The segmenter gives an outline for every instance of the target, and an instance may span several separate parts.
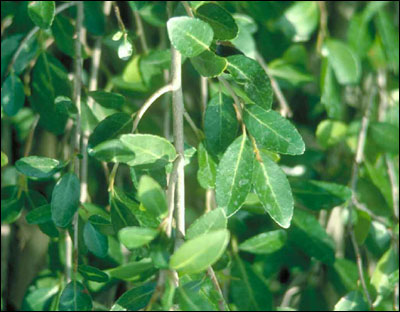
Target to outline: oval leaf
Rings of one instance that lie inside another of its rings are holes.
[[[100,258],[104,258],[107,256],[108,250],[108,238],[97,230],[90,222],[87,222],[84,227],[83,236],[85,244],[90,252],[94,254],[95,256]]]
[[[245,134],[235,140],[229,147],[222,157],[217,170],[216,185],[216,199],[219,207],[224,209],[226,212],[228,217],[234,214],[244,203],[251,188],[251,184],[253,167],[253,152]]]
[[[285,245],[287,238],[287,233],[283,230],[275,230],[277,231],[272,231],[260,234],[253,237],[247,240],[239,245],[239,249],[243,251],[249,252],[255,254],[268,254],[273,253],[281,249]]]
[[[187,17],[175,17],[168,20],[167,24],[168,34],[171,42],[174,47],[183,55],[189,57],[193,57],[201,53],[206,50],[208,50],[213,38],[213,31],[211,27],[206,23],[198,19]]]
[[[215,162],[211,157],[205,148],[203,143],[200,143],[198,149],[198,163],[199,169],[197,174],[197,178],[202,188],[207,189],[211,188],[215,188],[216,172],[216,168],[217,166]]]
[[[120,241],[123,245],[129,249],[133,249],[141,247],[149,243],[155,239],[159,233],[158,230],[150,228],[134,227],[128,227],[119,231],[118,236]]]
[[[2,152],[1,153],[1,168],[5,167],[6,165],[7,167],[8,162],[8,158],[6,154]]]
[[[59,301],[59,311],[91,311],[93,306],[92,299],[82,284],[76,281],[72,281],[65,288],[61,294]]]
[[[161,219],[166,216],[168,208],[167,207],[167,203],[166,199],[165,194],[161,187],[154,179],[149,176],[143,176],[139,183],[138,193],[139,199],[146,210],[156,217]]]
[[[225,58],[219,56],[208,50],[207,50],[196,56],[190,59],[193,66],[201,76],[206,77],[210,77],[210,78],[218,76],[222,74],[226,68],[228,63]]]
[[[46,29],[50,27],[53,21],[55,14],[55,2],[53,1],[31,1],[28,6],[28,14],[32,21],[39,27],[43,29]]]
[[[58,160],[45,157],[29,156],[30,157],[25,157],[18,160],[15,165],[17,170],[28,177],[33,178],[44,179],[49,178],[59,171],[64,167],[64,163],[63,163]]]
[[[93,281],[99,283],[104,283],[108,282],[109,278],[107,274],[96,268],[88,265],[79,265],[78,270],[83,276],[86,280]]]
[[[4,82],[1,89],[1,104],[4,111],[8,116],[15,116],[24,105],[25,99],[24,87],[19,77],[13,73],[11,73]]]
[[[367,311],[369,310],[369,306],[367,302],[365,300],[362,294],[358,291],[352,291],[344,297],[341,298],[334,308],[334,311]]]
[[[144,309],[148,304],[153,294],[156,289],[156,283],[148,283],[143,285],[133,288],[123,294],[115,303],[111,309],[111,311],[139,311]],[[134,1],[130,1],[131,3]]]
[[[187,230],[186,239],[190,240],[200,235],[208,233],[214,231],[224,229],[227,227],[227,220],[226,215],[223,209],[220,208],[213,210],[202,216],[195,221]]]
[[[123,95],[116,93],[108,92],[99,90],[97,91],[92,91],[87,94],[94,99],[97,103],[104,107],[114,109],[121,109],[125,102],[125,98]]]

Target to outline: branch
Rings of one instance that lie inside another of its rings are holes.
[[[184,7],[186,12],[189,15],[187,16],[194,17],[193,13],[189,4],[188,1],[181,1]]]
[[[23,49],[24,49],[26,43],[40,30],[40,28],[36,26],[31,30],[21,42],[18,48],[13,56],[9,65],[6,73],[5,76],[9,73]],[[72,1],[71,2],[63,4],[57,7],[55,11],[55,16],[67,9],[77,4],[76,2]]]
[[[317,40],[317,51],[320,55],[321,53],[322,47],[324,40],[328,35],[328,30],[327,25],[328,15],[325,1],[318,1],[319,8],[320,12],[320,27]]]
[[[218,301],[219,310],[222,311],[226,311],[225,306],[226,308],[224,296],[221,288],[212,266],[210,266],[207,270],[207,274],[210,278],[215,288],[219,294],[220,295],[220,299]]]
[[[144,53],[146,54],[148,51],[148,47],[146,39],[142,22],[141,18],[138,12],[138,11],[135,10],[134,13],[135,20],[137,28],[137,34],[140,39],[141,45]]]
[[[264,70],[270,79],[271,83],[271,85],[275,93],[280,106],[280,112],[283,117],[291,117],[294,115],[293,114],[287,102],[285,97],[282,92],[279,85],[273,76],[269,73],[269,69],[268,66],[261,55],[258,52],[256,55],[256,59]]]

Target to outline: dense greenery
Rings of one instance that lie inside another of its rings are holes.
[[[20,1],[1,1],[1,169],[1,310],[65,310],[69,311],[112,310],[279,310],[398,310],[399,300],[399,2],[388,1],[373,2],[271,1]]]

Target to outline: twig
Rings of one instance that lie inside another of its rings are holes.
[[[135,20],[137,28],[137,34],[140,39],[141,45],[144,53],[146,54],[148,51],[148,47],[147,43],[143,26],[141,18],[138,12],[138,11],[135,10],[134,13]]]
[[[193,120],[187,111],[185,109],[184,113],[184,117],[187,122],[191,128],[192,130],[195,134],[198,140],[201,141],[203,138],[203,136],[200,129],[198,128]]]
[[[243,119],[242,118],[243,114],[241,105],[239,99],[230,85],[224,78],[220,77],[218,77],[218,79],[224,86],[230,94],[234,100],[234,106],[236,110],[237,114],[237,118],[239,122],[242,122]]]
[[[120,30],[125,34],[126,32],[126,28],[124,23],[121,17],[120,11],[118,6],[116,2],[114,1],[112,1],[112,3],[114,7],[115,16],[116,16]]]
[[[37,26],[32,29],[20,43],[18,48],[14,54],[8,67],[5,76],[9,73],[16,61],[22,51],[23,51],[25,44],[41,29]],[[57,7],[55,11],[55,15],[57,15],[67,9],[77,4],[75,3],[77,2],[72,1],[61,5]]]
[[[185,9],[187,14],[189,15],[187,16],[194,17],[192,10],[188,2],[189,1],[181,1]]]
[[[179,248],[183,241],[185,234],[185,198],[184,153],[184,127],[183,123],[184,115],[184,108],[182,88],[182,81],[181,54],[171,45],[172,60],[171,69],[171,73],[173,90],[172,94],[173,112],[173,132],[175,148],[178,154],[177,176],[176,193],[176,209],[177,233],[176,248]]]
[[[269,77],[271,82],[271,85],[275,93],[280,106],[280,112],[283,117],[291,117],[294,115],[293,114],[290,108],[284,95],[281,90],[279,85],[274,77],[269,73],[269,69],[267,64],[264,60],[261,54],[257,53],[256,55],[256,59]]]
[[[27,140],[25,144],[24,154],[24,158],[25,157],[29,156],[30,153],[32,148],[33,140],[35,131],[39,121],[40,117],[38,114],[35,118],[34,122],[32,124]]]
[[[393,161],[387,154],[385,158],[388,169],[388,173],[391,184],[392,195],[393,205],[393,210],[394,218],[395,216],[397,223],[399,220],[399,188],[397,184],[396,171]]]
[[[355,193],[357,188],[359,168],[363,160],[364,156],[364,152],[367,133],[369,124],[369,120],[372,108],[374,101],[376,90],[373,86],[371,92],[369,96],[367,107],[364,115],[362,121],[361,129],[358,138],[355,160],[353,166],[351,178],[351,188],[353,192],[353,200],[349,203],[348,207],[350,217],[352,214],[352,208],[354,204],[355,198]],[[356,256],[359,278],[366,298],[372,311],[373,309],[373,303],[371,297],[367,288],[363,268],[362,259],[359,247],[355,237],[353,225],[351,221],[349,221],[349,231],[352,243]]]
[[[226,311],[225,306],[226,308],[224,296],[221,288],[217,278],[214,271],[212,267],[211,266],[207,269],[207,273],[211,280],[213,284],[220,296],[220,298],[218,301],[219,310],[222,311]]]
[[[202,113],[203,118],[204,120],[204,115],[207,107],[208,101],[208,79],[205,77],[201,77],[201,95]]]
[[[317,40],[317,50],[318,54],[321,54],[322,48],[322,47],[324,40],[328,35],[328,30],[327,25],[328,15],[325,1],[318,1],[319,8],[320,12],[320,27]]]

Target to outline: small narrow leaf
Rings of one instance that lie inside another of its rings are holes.
[[[78,270],[84,277],[87,280],[93,281],[99,283],[104,283],[108,282],[109,278],[107,274],[96,268],[88,265],[79,265]]]
[[[294,203],[290,186],[285,174],[279,166],[267,154],[260,150],[259,157],[262,159],[256,159],[254,162],[253,177],[253,182],[254,188],[264,208],[274,221],[284,228],[289,228],[293,214]]]
[[[238,123],[235,111],[233,105],[233,100],[222,93],[217,93],[210,101],[207,106],[204,119],[204,125],[207,147],[213,154],[218,155],[225,152],[226,148],[233,142],[236,137],[238,127]]]
[[[399,128],[389,123],[385,122],[372,122],[369,128],[369,132],[370,136],[374,142],[383,152],[387,152],[395,155],[399,154]]]
[[[88,150],[90,155],[96,158],[100,161],[109,162],[119,163],[119,162],[123,163],[127,163],[131,161],[135,158],[135,153],[133,152],[125,146],[121,144],[121,141],[117,139],[112,139],[114,140],[109,140],[99,144],[92,149]]]
[[[234,55],[228,57],[228,70],[237,84],[243,87],[243,89],[248,98],[258,105],[267,110],[271,109],[273,98],[273,94],[270,80],[263,68],[254,60],[242,55]]]
[[[182,274],[192,274],[202,272],[215,263],[221,257],[227,246],[230,236],[228,230],[224,229],[197,236],[197,237],[184,243],[171,257],[170,262],[170,267]]]
[[[120,139],[123,145],[133,152],[135,155],[133,160],[129,161],[127,165],[134,166],[141,166],[150,165],[154,169],[158,167],[163,167],[174,160],[176,157],[176,152],[174,146],[167,140],[161,137],[152,135],[144,134],[128,134],[126,135],[122,135]]]
[[[253,166],[253,152],[245,134],[235,140],[229,147],[224,154],[218,166],[216,181],[216,198],[218,206],[226,211],[228,217],[232,215],[239,210],[245,201],[247,196],[251,189],[251,185]]]
[[[60,227],[64,228],[70,225],[72,221],[73,217],[75,213],[78,209],[80,202],[80,182],[76,175],[72,173],[66,173],[55,186],[52,194],[51,207],[52,218],[55,224]]]
[[[108,250],[108,237],[102,234],[89,222],[87,222],[84,227],[83,236],[85,244],[89,251],[95,255],[95,256],[100,258],[104,258],[107,256]]]
[[[149,176],[143,176],[139,183],[138,193],[139,199],[146,210],[147,210],[154,216],[161,219],[165,217],[168,209],[165,194],[161,187],[154,179]]]
[[[1,89],[1,104],[4,111],[8,116],[15,116],[24,105],[25,99],[24,87],[19,77],[12,72],[7,78],[4,82]]]
[[[217,230],[226,229],[227,225],[227,219],[224,210],[220,208],[218,208],[202,216],[195,221],[187,230],[186,239],[190,240],[200,235],[208,233]]]
[[[149,243],[156,238],[159,233],[158,230],[150,228],[134,227],[128,227],[119,231],[118,236],[120,241],[123,245],[129,249],[133,249],[141,247]]]
[[[209,77],[211,78],[216,77],[222,74],[227,67],[227,61],[225,58],[221,57],[210,51],[206,50],[200,54],[190,59],[193,66],[201,76],[205,77]]]
[[[112,307],[110,311],[139,311],[145,308],[148,304],[153,294],[156,289],[156,283],[148,283],[143,285],[135,287],[124,293],[115,303]],[[134,1],[129,1],[132,2]]]
[[[31,1],[28,6],[28,14],[32,21],[39,27],[43,29],[46,29],[50,27],[53,21],[55,14],[55,2],[53,1]]]
[[[125,97],[120,94],[98,90],[99,91],[92,91],[87,94],[94,99],[97,103],[104,107],[114,109],[121,109],[125,102]]]
[[[59,301],[59,311],[91,311],[93,306],[92,299],[85,289],[83,285],[77,281],[73,281],[66,286],[61,294]]]
[[[202,188],[207,189],[211,188],[215,188],[216,172],[216,168],[217,166],[215,162],[209,154],[205,148],[203,143],[200,143],[198,149],[198,161],[199,169],[197,175],[197,179]]]
[[[238,32],[238,27],[234,19],[230,13],[220,6],[215,3],[205,3],[200,6],[196,8],[195,15],[199,18],[208,23],[212,28],[214,32],[214,39],[221,40],[232,40],[237,36]]]
[[[149,271],[153,271],[154,266],[151,259],[145,259],[135,262],[131,262],[112,269],[107,270],[107,273],[113,278],[119,279],[127,281],[134,281],[139,279],[144,274],[148,274]]]
[[[56,173],[62,169],[65,165],[65,164],[55,159],[44,157],[32,156],[28,156],[30,157],[25,157],[18,160],[15,165],[17,170],[28,177],[33,178],[44,179],[52,177]]]
[[[268,111],[257,105],[248,105],[244,111],[244,121],[249,131],[256,141],[259,146],[268,150],[282,154],[297,155],[303,154],[305,150],[305,145],[300,135],[295,127],[278,113],[274,111]]]
[[[283,230],[275,230],[277,231],[272,231],[259,234],[247,240],[239,245],[239,249],[243,251],[249,252],[255,254],[268,254],[273,253],[279,250],[284,246],[286,242],[287,236],[286,232]]]
[[[193,57],[198,55],[204,51],[208,50],[213,38],[213,30],[207,23],[202,21],[198,19],[187,17],[175,17],[168,20],[167,24],[168,34],[171,42],[174,47],[183,55],[189,57]]]

